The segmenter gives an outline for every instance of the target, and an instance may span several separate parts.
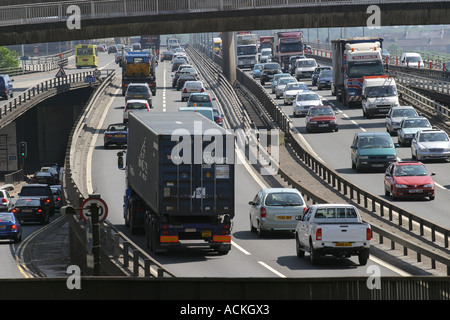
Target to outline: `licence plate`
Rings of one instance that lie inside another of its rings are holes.
[[[280,220],[290,220],[293,218],[290,216],[277,216],[277,219]]]
[[[136,95],[133,97],[138,98],[144,97],[141,95]]]
[[[409,193],[421,193],[424,191],[420,189],[415,189],[413,190],[409,190]]]
[[[6,226],[4,225],[0,225],[0,229],[6,229]]]
[[[335,247],[351,247],[352,245],[352,243],[335,243]]]
[[[373,167],[384,167],[384,164],[372,164]]]
[[[319,124],[318,127],[327,127],[330,125],[328,124]]]
[[[31,209],[23,209],[22,212],[26,213],[30,213],[34,211]]]
[[[212,233],[211,230],[203,230],[202,233],[202,237],[211,237]]]
[[[115,137],[119,138],[123,138],[126,136],[124,135],[115,135]]]

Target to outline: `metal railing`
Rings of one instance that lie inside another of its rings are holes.
[[[0,7],[0,25],[6,25],[39,23],[54,22],[66,20],[74,12],[68,6],[77,5],[81,19],[98,18],[106,18],[135,15],[156,15],[164,12],[169,13],[200,12],[227,10],[252,9],[284,7],[306,6],[353,5],[357,4],[368,5],[374,4],[373,0],[365,0],[351,1],[345,0],[341,1],[335,0],[100,0],[94,1],[77,0],[73,1],[42,3],[38,3],[27,5],[17,5]],[[388,3],[410,3],[419,1],[403,0],[395,0]],[[436,2],[438,1],[423,0],[419,2]]]
[[[85,77],[93,72],[86,71],[86,72],[77,73],[68,75],[65,77],[53,78],[42,82],[30,88],[13,98],[12,98],[2,105],[0,105],[0,120],[7,116],[11,113],[19,109],[23,105],[27,102],[39,96],[40,94],[45,93],[52,89],[57,88],[61,86],[75,83],[84,82]]]

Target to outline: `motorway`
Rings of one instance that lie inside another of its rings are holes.
[[[367,266],[359,266],[356,257],[348,259],[336,259],[329,256],[316,266],[311,265],[307,255],[302,259],[297,258],[295,251],[295,243],[291,234],[277,233],[262,239],[250,232],[248,219],[249,207],[248,203],[266,183],[246,165],[238,164],[236,170],[237,183],[235,191],[236,199],[236,213],[232,233],[232,249],[228,255],[220,256],[200,249],[174,250],[162,255],[151,255],[168,270],[180,277],[335,277],[368,276],[368,268],[373,265],[379,266],[382,276],[396,276],[405,274],[371,256]],[[350,167],[349,144],[356,130],[383,130],[383,119],[364,120],[359,109],[349,110],[340,107],[328,90],[319,92],[331,104],[340,109],[340,128],[339,133],[307,134],[304,129],[304,118],[294,118],[294,123],[320,157],[338,171],[375,193],[383,195],[382,182],[371,183],[380,179],[381,173],[354,173]],[[92,146],[91,174],[92,172],[90,191],[100,194],[107,203],[109,209],[108,220],[119,230],[123,232],[144,250],[150,254],[145,245],[144,235],[132,235],[125,226],[123,216],[124,172],[117,168],[117,150],[103,148],[103,138],[102,131],[108,124],[122,121],[124,99],[119,88],[108,105],[98,134]],[[158,89],[153,101],[156,111],[176,112],[178,107],[186,105],[181,100],[181,93],[171,87],[171,73],[170,62],[160,62],[157,69]],[[18,271],[14,256],[17,245],[1,243],[0,248],[1,261],[0,266],[0,278],[19,278],[24,276]],[[435,201],[429,202],[407,201],[403,204],[418,208],[419,203],[437,209],[445,207],[445,196],[449,190],[439,190]],[[16,77],[15,88],[25,88],[21,81],[38,82],[54,76],[57,71],[41,74]],[[100,53],[100,67],[119,70],[111,55]],[[445,176],[446,164],[435,164],[432,170],[437,172],[436,181],[444,185],[448,178],[439,181],[440,176]],[[41,226],[25,226],[24,238]],[[407,148],[400,148],[399,157],[408,157]],[[281,106],[291,115],[290,106]],[[441,223],[448,225],[448,218]]]
[[[370,119],[363,117],[361,107],[351,108],[345,107],[332,96],[330,89],[318,91],[316,86],[311,86],[311,79],[301,79],[320,95],[325,104],[332,106],[338,113],[339,132],[326,133],[308,133],[305,128],[305,118],[296,118],[292,116],[293,107],[284,104],[282,99],[278,99],[270,92],[270,83],[265,85],[266,89],[283,110],[290,116],[296,128],[319,157],[333,169],[347,179],[371,193],[391,201],[390,197],[385,197],[383,184],[384,170],[372,172],[368,171],[359,173],[351,167],[350,146],[356,132],[386,131],[384,115]],[[450,197],[450,163],[441,161],[429,161],[424,163],[429,171],[437,173],[433,178],[436,185],[436,198],[432,201],[425,199],[401,199],[393,202],[407,211],[412,212],[418,216],[448,229],[450,228],[450,212],[448,208]],[[397,148],[397,159],[404,161],[412,160],[410,146]],[[393,136],[393,142],[397,143],[397,137]]]

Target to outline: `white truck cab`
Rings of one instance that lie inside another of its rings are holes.
[[[370,118],[375,115],[387,115],[391,107],[399,106],[399,103],[395,79],[384,76],[374,76],[372,77],[364,77],[362,92],[362,106],[363,114],[366,118]]]

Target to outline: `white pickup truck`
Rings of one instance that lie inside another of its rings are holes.
[[[310,255],[311,263],[315,264],[320,257],[328,254],[337,257],[349,257],[353,255],[358,255],[360,265],[365,265],[369,257],[369,252],[371,236],[371,228],[369,224],[362,221],[361,217],[357,209],[353,205],[345,204],[318,204],[311,205],[305,213],[296,217],[299,221],[295,231],[297,257],[304,257],[306,251],[309,251]]]

